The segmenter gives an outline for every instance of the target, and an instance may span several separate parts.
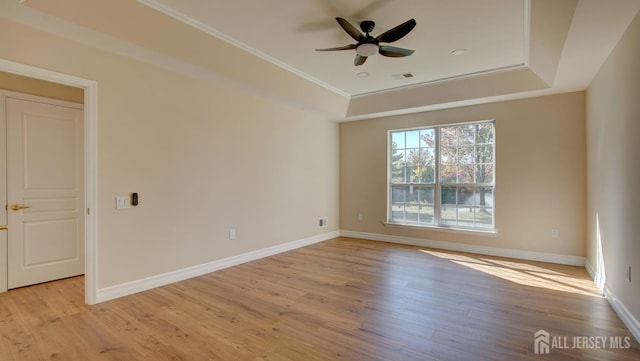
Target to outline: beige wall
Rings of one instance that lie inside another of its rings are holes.
[[[345,123],[340,126],[341,163],[340,168],[340,221],[342,230],[408,237],[438,241],[457,242],[466,244],[578,256],[585,256],[585,193],[585,92],[578,92],[552,96],[457,108],[423,113]],[[497,235],[488,236],[427,229],[411,229],[384,226],[387,208],[386,196],[387,130],[489,119],[496,119],[496,221]],[[559,238],[551,238],[551,229],[559,229]],[[358,222],[357,213],[363,213],[363,220]]]
[[[606,281],[605,286],[619,298],[636,319],[640,321],[640,192],[638,188],[640,177],[640,67],[640,15],[638,15],[599,72],[587,91],[588,179],[588,204],[587,223],[588,237],[587,254],[589,263],[597,270],[604,266]],[[598,237],[601,241],[604,265],[597,261]],[[626,265],[630,265],[632,272],[631,284],[626,279]]]
[[[196,79],[66,40],[5,20],[0,21],[0,58],[98,81],[98,289],[110,286],[338,230],[338,200],[339,130],[336,124],[318,116],[242,90]],[[128,210],[115,210],[115,196],[139,192],[141,205]],[[318,228],[318,217],[328,216],[328,228]],[[237,240],[227,240],[229,228],[237,228]]]

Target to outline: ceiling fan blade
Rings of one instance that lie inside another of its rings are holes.
[[[334,48],[320,49],[316,49],[316,51],[325,51],[344,50],[349,50],[354,49],[356,48],[356,44],[348,44],[350,45],[341,46],[337,46]]]
[[[414,50],[401,48],[390,46],[379,46],[379,53],[384,56],[389,57],[403,57],[408,56],[414,53]]]
[[[355,66],[359,66],[364,64],[367,58],[366,56],[362,56],[358,54],[357,54],[354,60],[354,64]]]
[[[389,43],[394,42],[400,39],[409,33],[416,25],[415,19],[411,19],[379,35],[375,38],[380,42],[385,42]]]
[[[321,49],[314,49],[317,51],[330,51],[347,50],[355,49],[357,44],[351,44],[349,45],[338,47],[329,48]]]
[[[364,36],[361,32],[346,20],[340,17],[336,17],[336,20],[339,24],[354,40],[359,41],[360,38]]]

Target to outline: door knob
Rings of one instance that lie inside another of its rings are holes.
[[[11,204],[9,207],[11,210],[16,211],[23,209],[27,209],[31,207],[27,205]]]

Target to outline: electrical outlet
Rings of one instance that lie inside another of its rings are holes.
[[[236,237],[236,229],[233,228],[229,230],[229,240],[234,240]]]
[[[363,219],[363,215],[362,213],[358,213],[357,217],[358,221],[362,221]]]
[[[551,237],[554,238],[559,238],[559,230],[557,229],[552,229],[551,232]]]
[[[321,217],[323,218],[319,218],[319,227],[326,227],[327,225],[327,217]]]

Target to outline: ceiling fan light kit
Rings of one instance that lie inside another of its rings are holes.
[[[375,27],[375,23],[369,20],[361,21],[360,26],[361,32],[346,20],[338,16],[335,21],[358,43],[338,47],[323,49],[316,49],[316,51],[328,51],[347,50],[356,49],[356,56],[354,60],[354,65],[359,66],[363,64],[369,56],[375,55],[377,53],[387,57],[404,57],[412,54],[414,50],[382,45],[379,43],[392,43],[406,36],[416,25],[415,19],[411,19],[381,34],[374,38],[369,34]]]
[[[367,57],[370,56],[375,55],[379,50],[379,46],[375,44],[371,43],[366,43],[360,45],[356,47],[356,51],[358,55]]]

